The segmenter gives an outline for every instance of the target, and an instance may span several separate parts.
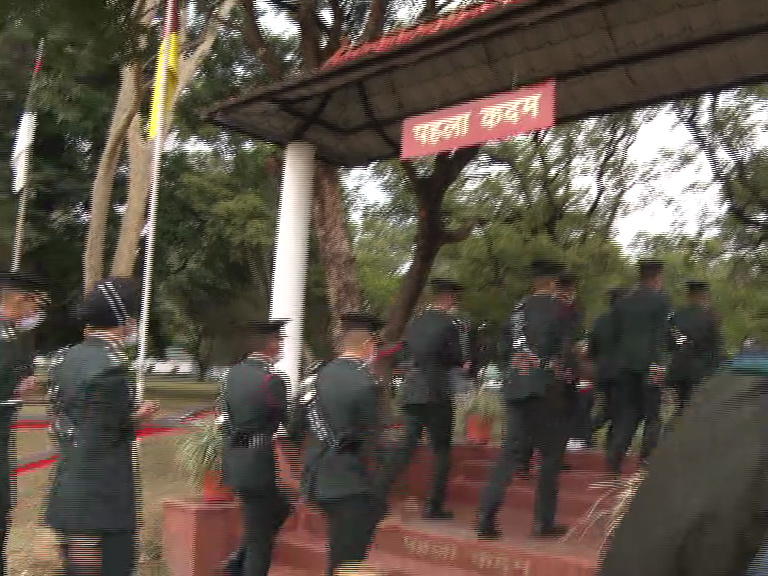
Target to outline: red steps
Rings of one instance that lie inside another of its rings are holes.
[[[324,541],[301,534],[293,533],[281,535],[273,556],[274,560],[282,565],[288,565],[300,569],[302,574],[319,576],[325,573],[327,564],[327,549]],[[429,575],[452,576],[478,576],[479,573],[460,568],[437,565],[428,561],[424,561],[400,554],[393,554],[377,548],[370,551],[366,564],[379,569],[388,576],[425,576]]]

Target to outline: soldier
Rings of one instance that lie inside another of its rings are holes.
[[[678,398],[677,415],[681,414],[690,400],[692,393],[700,386],[701,382],[712,374],[718,366],[723,356],[723,342],[718,320],[710,308],[710,296],[708,283],[690,280],[687,284],[688,298],[688,305],[677,311],[674,316],[674,326],[686,339],[678,349],[674,351],[667,376],[667,385],[676,390]]]
[[[376,526],[384,514],[385,504],[376,494],[372,480],[373,468],[378,448],[380,405],[380,389],[367,365],[375,356],[377,345],[377,333],[382,325],[377,318],[364,314],[348,314],[342,317],[342,350],[338,357],[321,368],[313,382],[300,394],[298,413],[290,428],[295,440],[309,431],[309,443],[304,455],[303,490],[308,500],[320,507],[327,519],[329,539],[329,576],[341,565],[365,561]]]
[[[614,343],[618,374],[613,396],[615,409],[612,440],[607,453],[607,466],[610,474],[620,475],[622,462],[640,423],[645,422],[640,458],[644,464],[657,442],[660,429],[660,413],[661,391],[659,386],[665,360],[665,354],[669,347],[671,306],[668,298],[663,291],[663,263],[655,260],[644,260],[639,263],[640,285],[615,303],[610,315],[610,341]]]
[[[598,430],[610,422],[606,443],[610,444],[613,427],[612,393],[616,385],[617,371],[614,349],[614,343],[611,339],[610,326],[610,316],[611,310],[619,299],[628,293],[628,289],[623,287],[615,287],[610,290],[608,295],[609,303],[609,309],[599,316],[595,321],[590,332],[588,343],[588,356],[596,367],[596,383],[598,391],[602,397],[602,404],[592,424],[593,435]]]
[[[137,516],[135,479],[131,445],[141,422],[152,417],[159,410],[156,402],[143,402],[137,409],[128,360],[123,351],[125,345],[135,341],[135,319],[139,306],[139,286],[128,278],[111,278],[98,283],[85,297],[78,314],[86,326],[86,336],[83,342],[62,353],[50,368],[52,415],[52,430],[58,442],[60,456],[50,490],[46,518],[48,525],[58,532],[66,574],[76,576],[89,575],[130,576],[135,569]]]
[[[287,386],[286,377],[275,372],[272,364],[279,358],[283,336],[282,331],[285,320],[249,323],[246,328],[252,336],[249,349],[254,351],[242,362],[228,369],[223,376],[219,405],[222,430],[225,434],[222,464],[224,482],[238,493],[243,508],[245,529],[242,547],[233,556],[226,567],[230,575],[256,576],[268,576],[275,537],[292,510],[288,495],[278,487],[273,438],[280,425],[287,425]]]
[[[10,521],[10,515],[14,499],[12,449],[13,441],[12,424],[20,404],[17,397],[34,389],[37,385],[33,372],[33,364],[23,344],[20,332],[31,330],[43,320],[42,307],[44,303],[43,282],[36,277],[17,273],[1,273],[0,278],[0,575],[4,576],[7,572],[5,552]]]
[[[694,402],[684,412],[655,454],[644,479],[619,525],[599,571],[600,576],[738,576],[744,574],[766,536],[766,511],[768,507],[768,442],[766,420],[768,413],[768,354],[736,357],[723,371],[704,383]]]
[[[434,456],[434,466],[431,492],[422,516],[427,519],[444,520],[453,518],[453,514],[444,507],[446,488],[450,470],[453,429],[453,407],[450,374],[453,367],[463,367],[467,372],[470,366],[468,352],[459,323],[452,315],[463,287],[456,282],[444,279],[434,279],[431,283],[433,298],[432,306],[414,318],[409,325],[404,336],[405,351],[412,363],[402,388],[402,401],[405,414],[405,438],[402,445],[394,449],[382,473],[379,484],[379,492],[385,500],[396,478],[408,465],[426,427]]]
[[[567,531],[566,527],[555,524],[559,475],[568,434],[567,394],[562,374],[564,346],[568,339],[563,304],[555,295],[557,275],[562,271],[562,265],[548,260],[537,260],[531,265],[533,293],[516,306],[505,329],[503,350],[504,378],[503,396],[506,402],[506,430],[501,452],[482,497],[478,515],[477,535],[483,539],[495,539],[501,536],[496,517],[513,474],[525,465],[526,452],[529,445],[535,446],[541,452],[541,464],[534,511],[533,532],[535,536],[561,536]]]

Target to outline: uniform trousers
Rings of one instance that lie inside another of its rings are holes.
[[[613,412],[615,411],[613,393],[616,386],[616,379],[604,379],[598,381],[596,385],[597,390],[602,397],[602,401],[599,409],[592,421],[592,425],[593,433],[610,423],[607,438],[607,443],[609,443],[613,428]]]
[[[677,416],[681,415],[687,406],[689,404],[694,391],[700,382],[697,380],[686,378],[681,378],[669,383],[670,387],[675,390],[677,397],[677,402],[675,414]]]
[[[451,447],[453,431],[453,407],[450,401],[446,402],[408,405],[404,406],[405,418],[405,436],[402,444],[394,449],[383,469],[378,484],[378,491],[385,501],[395,480],[405,469],[412,458],[425,428],[428,432],[430,444],[434,457],[432,486],[428,506],[433,510],[441,510],[444,504],[451,463]]]
[[[613,395],[614,414],[613,433],[607,453],[607,466],[609,471],[615,474],[620,474],[623,461],[640,423],[645,422],[640,454],[642,461],[648,458],[657,444],[661,425],[660,417],[661,389],[657,386],[649,384],[647,372],[624,372],[618,377]]]
[[[551,394],[547,397],[536,397],[506,402],[506,431],[502,444],[502,449],[482,496],[478,517],[481,528],[494,523],[496,515],[503,502],[506,490],[515,472],[525,467],[530,445],[537,448],[541,455],[541,465],[534,506],[534,526],[548,528],[554,525],[557,506],[559,475],[568,434],[566,414],[566,398]]]
[[[60,546],[65,567],[64,572],[65,576],[132,576],[136,567],[137,551],[137,541],[135,531],[115,531],[114,532],[68,533],[60,533]]]
[[[0,576],[6,576],[8,573],[6,551],[10,525],[11,518],[10,517],[10,512],[6,512],[5,514],[0,515]]]
[[[316,502],[326,516],[329,541],[329,563],[328,576],[333,576],[337,568],[345,564],[362,562],[365,560],[374,535],[375,529],[383,514],[383,502],[372,494],[355,494],[337,499],[320,501]]]
[[[587,445],[592,444],[592,421],[591,416],[594,403],[594,394],[593,390],[588,389],[586,390],[577,390],[574,401],[573,422],[573,426],[571,434],[571,438],[583,441]]]
[[[253,493],[246,491],[239,491],[238,495],[242,504],[244,519],[244,531],[241,557],[243,562],[241,566],[230,564],[229,568],[231,575],[238,574],[242,576],[267,576],[270,568],[272,553],[276,536],[283,524],[290,514],[291,508],[289,498],[282,492],[275,487],[274,491]]]

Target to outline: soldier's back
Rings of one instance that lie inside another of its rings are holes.
[[[49,524],[55,529],[71,532],[87,530],[133,530],[136,524],[135,511],[135,493],[131,445],[135,432],[131,416],[133,409],[132,391],[125,357],[100,339],[89,339],[70,349],[51,373],[55,410],[71,428],[71,435],[59,437],[60,460],[57,464],[46,517]]]
[[[335,439],[339,441],[339,447],[334,447],[312,435],[305,456],[305,487],[311,498],[320,501],[337,499],[356,494],[370,493],[372,489],[372,479],[366,466],[365,455],[368,446],[375,438],[379,415],[379,394],[375,380],[363,362],[356,359],[339,358],[329,363],[320,370],[315,385],[318,405]]]
[[[660,361],[666,345],[668,319],[671,309],[667,296],[662,292],[641,287],[618,301],[612,311],[611,318],[613,336],[616,340],[617,359],[622,369],[633,372],[643,372],[653,363]]]

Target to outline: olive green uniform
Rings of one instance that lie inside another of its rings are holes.
[[[482,497],[478,514],[478,532],[483,537],[497,537],[496,515],[503,502],[505,492],[515,472],[526,467],[529,446],[537,447],[541,454],[541,467],[534,508],[534,531],[543,533],[555,527],[559,474],[569,429],[569,398],[564,380],[553,370],[554,364],[563,361],[563,348],[568,339],[569,324],[564,321],[566,311],[562,302],[550,294],[534,294],[521,302],[516,308],[505,327],[502,346],[504,367],[503,397],[506,403],[506,429],[501,452]]]
[[[677,414],[681,413],[690,400],[692,393],[698,388],[702,381],[711,375],[717,368],[723,356],[723,341],[719,323],[714,313],[706,308],[695,304],[690,304],[676,312],[673,318],[674,325],[681,334],[686,337],[686,341],[673,353],[667,376],[667,384],[678,392],[678,401]]]
[[[603,402],[599,412],[592,423],[593,431],[602,428],[607,422],[611,422],[607,437],[609,442],[612,435],[614,406],[613,395],[615,389],[618,372],[614,347],[615,343],[612,339],[610,319],[610,311],[606,311],[597,318],[594,322],[588,338],[588,356],[595,366],[595,385],[603,397]]]
[[[599,571],[600,576],[743,576],[766,533],[766,512],[768,508],[768,468],[766,426],[768,410],[768,359],[763,354],[762,366],[754,370],[734,362],[734,366],[704,382],[695,399],[657,450],[644,480],[619,526]]]
[[[610,312],[610,340],[614,342],[618,372],[613,398],[615,411],[613,433],[607,455],[607,466],[612,473],[619,473],[624,458],[640,422],[645,422],[640,458],[645,460],[655,447],[660,431],[660,413],[661,391],[657,383],[651,382],[650,369],[652,365],[664,366],[670,346],[670,325],[671,305],[664,292],[640,286],[617,302]]]
[[[427,309],[413,319],[407,328],[404,338],[405,351],[411,363],[411,367],[406,375],[401,395],[405,419],[405,438],[401,446],[395,448],[383,470],[379,483],[381,495],[386,495],[397,477],[408,465],[415,452],[424,430],[427,430],[434,457],[434,465],[432,486],[426,509],[428,515],[443,515],[447,483],[450,471],[451,447],[453,431],[453,405],[450,375],[453,368],[460,366],[469,360],[467,347],[462,335],[459,322],[446,312],[436,309]]]
[[[15,477],[12,473],[15,457],[13,453],[13,433],[12,426],[17,410],[17,404],[12,403],[16,388],[20,381],[31,373],[31,365],[24,346],[11,321],[0,318],[0,535],[2,550],[0,574],[6,574],[5,543],[10,520],[9,516],[15,500]]]
[[[309,441],[304,455],[303,490],[309,500],[321,507],[327,519],[329,539],[329,575],[341,564],[364,561],[377,524],[383,513],[383,502],[374,494],[373,471],[379,433],[380,400],[377,382],[363,361],[353,358],[341,357],[327,364],[320,370],[314,383],[314,399],[310,408],[304,407],[303,422],[309,432]]]
[[[220,404],[226,419],[223,426],[225,433],[223,456],[223,478],[225,483],[237,491],[243,506],[245,531],[242,549],[244,555],[240,573],[249,576],[267,576],[275,538],[291,509],[287,493],[278,488],[273,438],[279,426],[286,422],[287,406],[285,378],[276,373],[268,360],[260,355],[252,355],[239,364],[230,368],[224,376]]]
[[[135,534],[137,526],[136,496],[131,444],[135,437],[136,426],[133,416],[135,392],[126,359],[120,347],[100,338],[88,337],[82,343],[71,348],[51,369],[52,426],[59,445],[60,458],[56,467],[45,516],[47,524],[64,536],[64,553],[68,563],[68,574],[76,574],[77,558],[67,556],[67,541],[73,538],[87,537],[96,540],[101,549],[102,575],[130,576],[135,564]]]

